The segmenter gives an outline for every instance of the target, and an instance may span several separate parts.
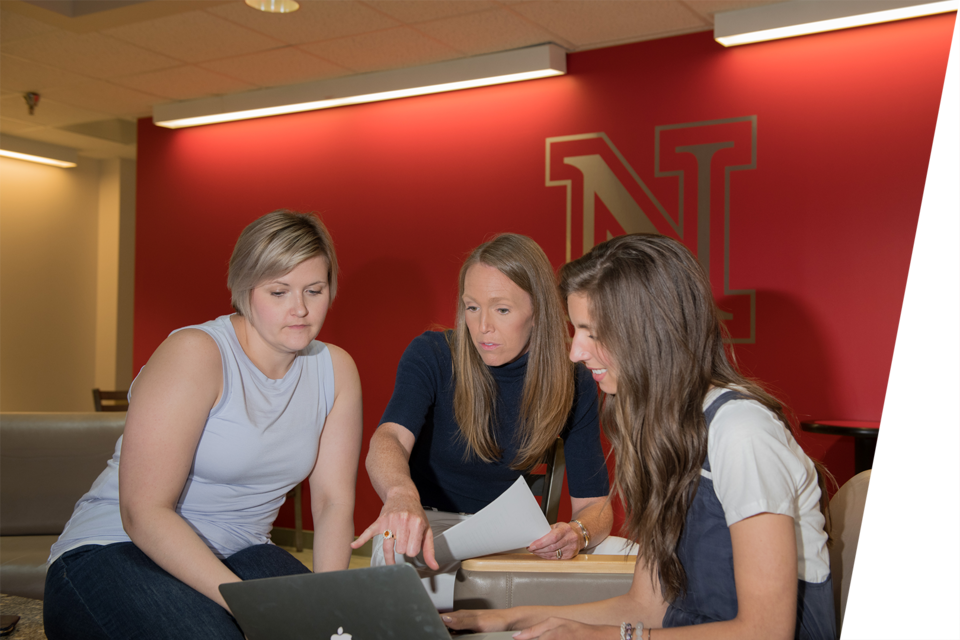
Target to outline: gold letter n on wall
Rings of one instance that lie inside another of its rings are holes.
[[[714,294],[734,343],[755,343],[755,290],[731,288],[730,236],[731,232],[730,190],[732,172],[756,169],[757,125],[756,115],[738,118],[654,127],[653,172],[660,195],[659,199],[603,132],[550,138],[546,139],[546,185],[566,187],[566,260],[578,257],[600,242],[620,234],[642,232],[670,235],[685,243],[695,254],[714,283]],[[686,215],[686,203],[692,203],[693,215]]]

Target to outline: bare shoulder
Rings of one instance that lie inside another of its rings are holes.
[[[219,348],[213,338],[199,329],[185,329],[170,336],[158,347],[137,379],[136,388],[142,392],[144,388],[169,390],[176,388],[193,387],[195,391],[204,392],[212,391],[217,396],[222,385],[222,360]]]
[[[137,440],[145,433],[185,434],[194,446],[212,408],[220,401],[223,385],[223,367],[219,348],[212,337],[199,329],[185,329],[170,336],[158,347],[137,377],[131,391],[131,402],[126,422],[124,446],[130,441]]]
[[[335,376],[335,380],[342,380],[347,381],[356,380],[359,384],[359,376],[357,367],[352,357],[343,349],[335,345],[329,343],[325,343],[330,353]]]
[[[193,328],[187,328],[176,332],[166,338],[156,350],[155,355],[168,352],[171,354],[182,353],[189,356],[192,352],[200,351],[200,356],[214,354],[219,360],[219,349],[213,337],[201,329]]]

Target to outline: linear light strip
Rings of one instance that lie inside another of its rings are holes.
[[[521,81],[566,74],[565,52],[559,46],[546,45],[411,68],[237,94],[208,99],[162,105],[154,107],[154,124],[168,128],[179,128],[322,109]]]
[[[371,102],[382,101],[429,94],[542,78],[561,74],[557,72],[527,72],[471,81],[455,82],[430,86],[368,94],[273,107],[173,120],[154,123],[169,128],[178,128],[301,112]]]
[[[42,142],[5,135],[0,135],[0,156],[63,168],[72,168],[77,166],[77,151],[69,148]]]
[[[796,0],[773,5],[717,14],[715,18],[715,40],[727,47],[856,27],[956,11],[960,2],[956,0],[897,2],[878,0],[835,0],[831,2],[812,0]]]

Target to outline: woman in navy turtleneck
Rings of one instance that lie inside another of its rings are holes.
[[[589,372],[581,365],[574,366],[567,357],[565,315],[553,271],[542,249],[528,237],[505,233],[476,248],[461,267],[456,329],[444,332],[428,331],[414,339],[400,360],[393,396],[371,441],[366,464],[371,481],[384,503],[380,516],[354,543],[355,548],[374,537],[374,564],[393,564],[401,555],[411,559],[420,554],[430,570],[448,572],[456,567],[439,567],[434,555],[433,536],[493,501],[521,475],[536,466],[557,437],[564,439],[573,520],[554,524],[550,532],[529,545],[530,551],[544,558],[569,559],[606,538],[612,526],[608,477],[599,440],[597,390]],[[449,605],[434,598],[441,609]]]

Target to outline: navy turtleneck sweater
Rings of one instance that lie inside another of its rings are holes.
[[[419,491],[422,504],[442,511],[475,513],[491,502],[510,486],[523,472],[509,468],[517,453],[517,444],[512,437],[518,423],[528,357],[527,353],[510,364],[489,368],[498,387],[496,439],[503,452],[500,460],[487,464],[474,455],[467,455],[467,447],[455,419],[453,406],[452,355],[443,332],[428,331],[414,339],[404,353],[399,364],[394,392],[380,422],[400,424],[414,434],[416,440],[410,459],[411,476]],[[606,496],[609,491],[608,475],[599,438],[597,388],[586,368],[578,363],[576,392],[569,419],[561,435],[564,440],[568,486],[571,496],[583,498]]]

